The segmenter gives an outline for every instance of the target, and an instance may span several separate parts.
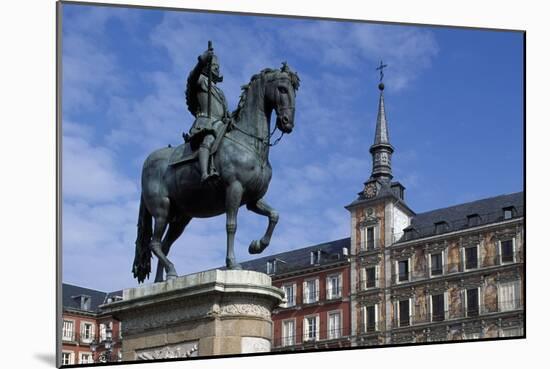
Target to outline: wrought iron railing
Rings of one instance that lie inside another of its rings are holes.
[[[503,300],[495,302],[494,304],[481,304],[477,307],[463,307],[456,309],[443,309],[426,313],[421,315],[417,314],[413,315],[409,315],[405,318],[396,319],[392,319],[392,327],[395,328],[409,327],[409,326],[429,323],[449,321],[467,318],[475,318],[494,313],[500,313],[524,309],[520,298],[517,299]]]

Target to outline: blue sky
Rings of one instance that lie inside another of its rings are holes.
[[[370,174],[371,158],[368,149],[372,145],[378,101],[378,75],[375,69],[381,58],[389,65],[385,72],[385,99],[391,141],[396,150],[393,156],[394,178],[407,187],[406,201],[413,210],[419,212],[523,189],[523,35],[518,33],[435,27],[422,27],[134,9],[63,4],[63,125],[63,281],[102,290],[114,290],[137,285],[130,273],[134,253],[141,166],[147,154],[158,147],[180,144],[182,131],[187,131],[193,121],[185,106],[184,91],[187,75],[210,38],[220,59],[224,80],[221,85],[233,110],[240,94],[240,86],[248,82],[251,75],[266,67],[277,67],[284,59],[300,74],[295,131],[270,151],[274,174],[266,200],[282,214],[266,255],[349,236],[349,213],[343,207],[353,201]],[[225,217],[193,220],[169,253],[180,275],[222,265],[225,258]],[[239,213],[236,246],[237,260],[248,260],[247,244],[262,235],[267,221],[243,208]]]

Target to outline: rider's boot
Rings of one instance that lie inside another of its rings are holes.
[[[200,165],[201,175],[201,183],[204,183],[218,174],[215,173],[208,173],[208,162],[210,154],[210,150],[212,145],[214,141],[214,137],[208,134],[204,139],[199,148],[198,153],[198,160]]]

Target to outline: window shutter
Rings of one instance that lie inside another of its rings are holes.
[[[399,307],[399,303],[400,302],[396,301],[394,303],[394,317],[396,324],[397,327],[401,326],[400,325],[400,318]]]
[[[480,268],[481,264],[481,256],[480,251],[480,247],[479,243],[476,247],[477,255],[477,259],[476,268]]]
[[[309,332],[309,328],[308,319],[306,318],[304,318],[303,323],[303,340],[304,342],[308,340]]]
[[[374,249],[380,248],[379,247],[379,243],[377,239],[378,238],[377,236],[379,232],[378,231],[378,226],[374,226],[373,229],[373,245]]]
[[[399,283],[399,263],[400,262],[396,261],[394,263],[394,274],[395,282],[398,283]]]
[[[411,326],[414,322],[415,309],[414,308],[414,300],[413,298],[409,298],[409,323]]]
[[[375,315],[375,331],[378,331],[379,330],[378,321],[378,304],[376,304],[374,305]]]
[[[443,296],[444,300],[444,318],[447,319],[448,319],[449,310],[448,303],[448,293],[449,292],[445,291]]]
[[[292,286],[293,286],[293,305],[296,305],[297,300],[296,299],[297,290],[297,286],[295,282]]]
[[[431,258],[432,254],[430,253],[427,254],[428,264],[427,262],[428,268],[428,274],[431,278],[432,274],[432,265],[431,261],[432,257]]]
[[[481,304],[480,306],[481,294],[481,287],[479,287],[477,288],[478,292],[478,300],[477,303],[478,301],[477,309],[479,315],[481,313],[480,308]]]
[[[447,260],[447,249],[445,248],[442,252],[442,274],[446,274],[446,270]]]
[[[430,321],[433,321],[433,308],[432,295],[430,295],[429,300],[429,309]]]
[[[361,290],[365,290],[367,285],[366,276],[366,270],[365,268],[361,268],[360,273],[360,288]]]
[[[409,257],[408,260],[408,281],[412,281],[413,270],[414,266],[414,259],[413,257]]]
[[[285,300],[280,306],[284,308],[288,307],[288,298],[289,300],[288,294],[288,290],[286,286],[282,286],[282,287],[284,294],[284,298]]]
[[[80,340],[84,339],[85,337],[85,328],[86,324],[82,322],[80,322]]]
[[[461,271],[465,271],[466,270],[465,259],[465,249],[463,246],[460,250],[461,254]]]
[[[375,267],[375,287],[379,287],[380,273],[380,267],[381,266],[377,265]]]
[[[467,294],[467,290],[464,288],[461,292],[461,299],[463,306],[463,315],[465,318],[468,314],[468,305]]]
[[[496,259],[498,262],[498,264],[502,264],[502,253],[501,248],[502,250],[502,244],[500,240],[499,240],[495,242],[497,243],[496,251]]]
[[[319,279],[315,279],[315,296],[314,301],[319,301],[320,290],[319,289]]]
[[[320,317],[318,314],[315,318],[316,323],[315,326],[315,336],[317,341],[319,340],[320,324]]]
[[[304,304],[308,302],[308,294],[309,296],[308,286],[306,281],[304,281],[303,284],[302,295],[303,293],[303,302]]]
[[[332,299],[332,286],[330,282],[330,277],[326,277],[326,282],[325,286],[326,298],[328,300]]]
[[[338,285],[337,296],[342,297],[343,295],[343,277],[341,273],[338,276]]]
[[[516,237],[512,238],[512,243],[513,259],[514,264],[517,260],[516,259],[516,238],[514,238]]]

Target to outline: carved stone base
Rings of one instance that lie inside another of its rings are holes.
[[[270,351],[272,332],[271,310],[282,302],[284,294],[281,290],[271,286],[271,277],[262,273],[238,270],[212,270],[186,276],[160,283],[151,284],[124,290],[122,300],[101,306],[102,311],[109,313],[121,321],[122,335],[122,361],[141,360],[248,353]]]

